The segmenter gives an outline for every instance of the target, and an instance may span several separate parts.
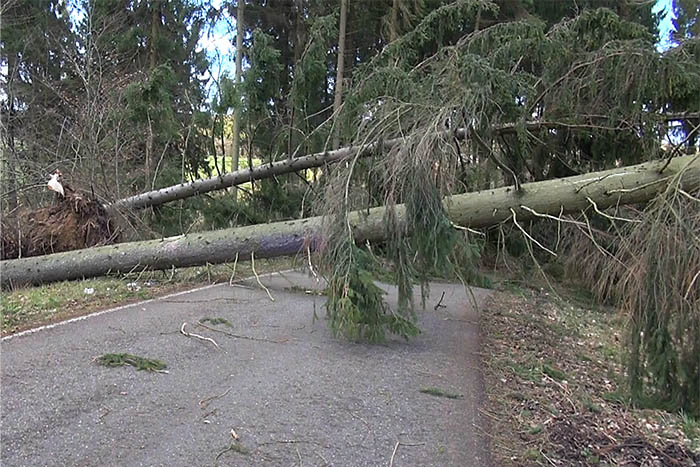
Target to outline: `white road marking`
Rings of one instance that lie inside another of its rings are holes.
[[[174,293],[163,296],[150,299],[105,310],[94,312],[86,315],[80,316],[59,322],[41,326],[13,334],[3,337],[0,341],[4,342],[16,338],[32,334],[37,332],[80,321],[90,318],[134,307],[142,306],[159,300],[163,300],[178,296],[197,292],[220,286],[228,285],[228,283],[217,283],[189,290]],[[257,276],[264,277],[282,273],[292,272],[296,269],[288,269],[283,271],[279,271],[261,274]],[[234,287],[239,282],[253,278],[256,276],[251,276],[234,281]]]

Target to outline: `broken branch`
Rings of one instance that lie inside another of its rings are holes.
[[[185,331],[186,322],[183,322],[179,332],[187,337],[193,337],[202,340],[210,342],[216,347],[219,348],[218,344],[211,338],[192,333]]]

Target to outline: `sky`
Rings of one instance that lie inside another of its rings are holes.
[[[672,0],[658,0],[652,10],[655,13],[666,12],[659,26],[659,42],[657,46],[659,50],[663,51],[673,46],[673,43],[671,39],[671,32],[675,31],[673,24],[674,15],[672,9]]]

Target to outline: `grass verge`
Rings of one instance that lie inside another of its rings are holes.
[[[169,271],[152,271],[74,281],[66,281],[38,286],[24,287],[2,292],[0,296],[0,326],[3,336],[70,318],[84,315],[107,308],[153,298],[207,284],[229,282],[234,270],[233,264],[221,264],[178,269]],[[261,274],[287,269],[294,266],[293,260],[288,258],[266,259],[256,260],[256,273]],[[234,280],[251,276],[253,272],[249,262],[236,264]]]
[[[620,339],[623,324],[618,313],[594,304],[572,290],[558,292],[557,296],[542,289],[511,287],[494,295],[481,315],[484,375],[487,398],[483,410],[490,422],[491,446],[495,465],[668,465],[691,466],[700,465],[700,432],[697,421],[684,415],[632,407],[626,393]]]

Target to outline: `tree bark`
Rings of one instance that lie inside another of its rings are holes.
[[[392,5],[391,15],[390,36],[390,42],[392,42],[398,38],[398,18],[399,4],[399,0],[393,0]]]
[[[111,206],[128,209],[140,209],[151,206],[155,206],[201,194],[222,189],[251,181],[321,166],[339,161],[349,157],[366,157],[375,153],[379,148],[376,143],[362,146],[350,146],[331,151],[321,152],[232,172],[221,176],[197,180],[143,193],[116,201]],[[540,131],[555,128],[574,128],[575,125],[565,124],[554,122],[527,122],[524,127],[529,131]],[[462,140],[467,139],[471,131],[463,128],[455,131],[443,131],[444,135]],[[666,121],[680,121],[698,117],[700,114],[690,113],[683,114],[670,114],[664,117]],[[501,134],[515,133],[517,128],[515,124],[507,124],[492,129],[494,133]],[[397,145],[406,143],[404,138],[395,138],[383,142],[380,149],[387,150]],[[253,159],[249,156],[249,162]]]
[[[151,29],[150,47],[149,66],[151,72],[154,70],[157,64],[157,42],[160,23],[160,0],[153,0],[151,4],[151,22],[152,20]]]
[[[342,101],[342,94],[344,74],[346,25],[347,19],[347,0],[341,0],[339,35],[337,63],[337,71],[335,83],[333,111],[335,122],[333,129],[332,149],[338,149],[340,143],[340,128],[338,118],[340,108]]]
[[[160,21],[160,0],[153,0],[151,4],[151,32],[149,56],[149,70],[152,74],[157,65],[157,40]],[[151,174],[154,146],[154,140],[153,123],[150,117],[150,113],[147,111],[148,132],[146,144],[145,165],[145,178],[144,185],[147,189],[151,180]]]
[[[200,194],[242,184],[253,180],[257,180],[310,168],[323,166],[324,164],[336,162],[345,158],[354,156],[365,157],[370,155],[379,148],[376,143],[363,146],[351,146],[331,151],[317,153],[301,157],[283,160],[225,174],[220,177],[201,179],[144,193],[120,200],[110,205],[117,208],[138,209],[158,205]],[[382,147],[386,149],[405,142],[401,137],[383,142]]]
[[[242,77],[242,64],[243,46],[244,24],[244,14],[245,0],[238,0],[236,24],[236,61],[235,82],[238,93],[240,90],[240,85]],[[240,130],[241,110],[242,100],[237,98],[236,107],[234,110],[232,153],[231,152],[232,162],[232,170],[234,173],[238,171],[240,158]],[[238,195],[238,191],[235,185],[233,185],[233,194],[234,202],[237,202]]]
[[[16,174],[16,165],[17,157],[15,151],[15,128],[14,91],[15,77],[17,76],[18,56],[15,52],[9,51],[7,58],[7,103],[8,111],[4,117],[5,123],[5,146],[1,151],[0,157],[2,160],[2,186],[3,190],[7,195],[7,211],[10,212],[16,209],[18,205]]]
[[[126,272],[138,268],[165,269],[226,262],[249,259],[253,252],[260,258],[293,255],[318,246],[323,217],[314,217],[304,219],[213,231],[163,239],[128,243],[1,262],[2,272],[0,284],[4,287],[27,283],[42,283],[98,276],[113,272]],[[590,198],[601,209],[613,206],[647,201],[666,188],[671,176],[683,172],[680,187],[686,190],[700,189],[700,155],[675,158],[661,171],[667,161],[656,161],[638,165],[560,179],[524,184],[519,192],[509,187],[451,196],[445,200],[449,216],[456,225],[473,228],[490,226],[512,218],[514,210],[519,221],[535,217],[526,207],[539,213],[557,216],[562,211],[567,214],[591,207]],[[348,218],[357,243],[382,241],[385,235],[384,208],[380,207],[371,210],[351,213]],[[396,210],[400,222],[405,222],[406,213],[404,205],[398,205]]]

